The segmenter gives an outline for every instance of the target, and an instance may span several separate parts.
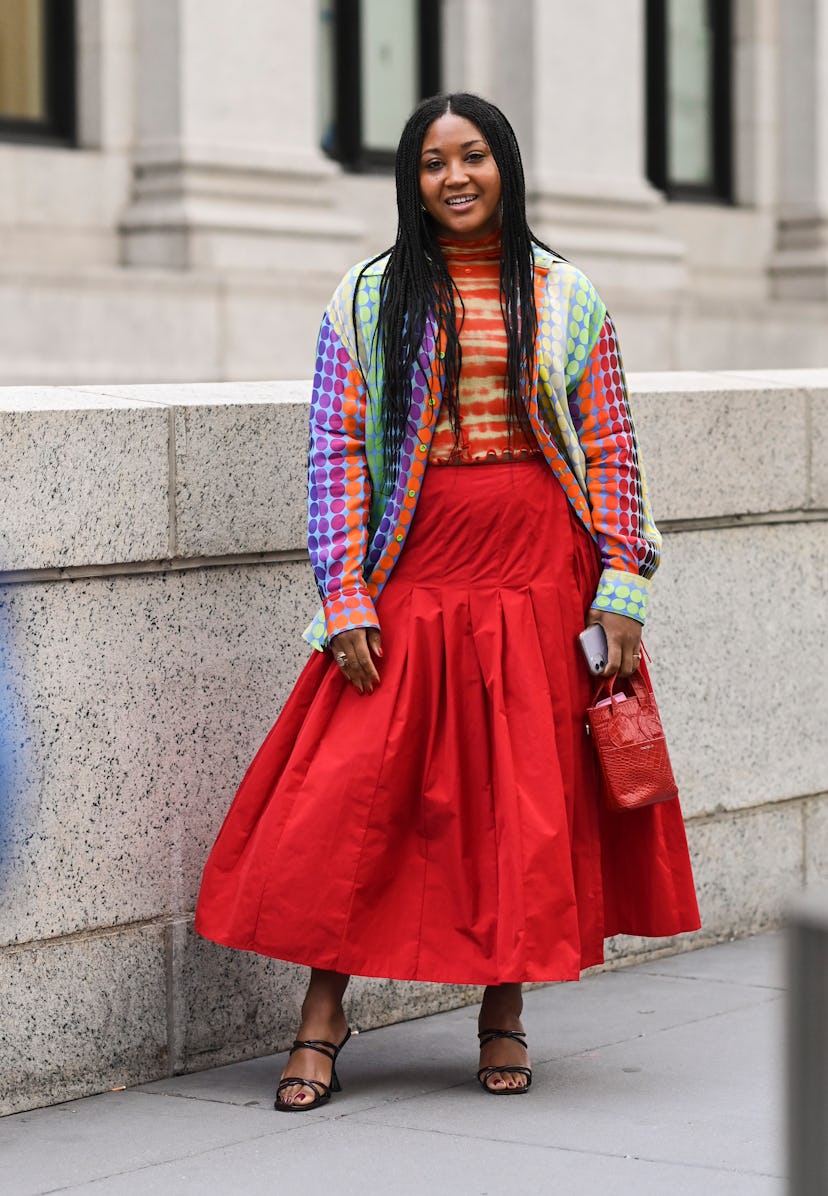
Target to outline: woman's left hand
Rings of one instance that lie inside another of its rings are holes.
[[[627,616],[591,608],[588,614],[587,624],[600,623],[603,627],[607,638],[608,648],[608,663],[602,675],[607,677],[617,674],[622,677],[630,676],[638,669],[640,661],[642,626],[638,621]]]

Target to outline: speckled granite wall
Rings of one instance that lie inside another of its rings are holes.
[[[202,862],[243,770],[277,714],[307,653],[299,635],[317,602],[303,548],[307,385],[271,384],[0,390],[0,784],[0,1109],[6,1112],[281,1048],[292,1036],[302,970],[220,948],[194,938],[190,918]],[[775,924],[791,892],[828,874],[828,703],[823,675],[828,629],[828,370],[751,374],[642,375],[631,378],[637,420],[666,548],[647,640],[688,820],[705,925],[703,934],[665,943],[623,938],[609,944],[608,958],[615,963],[657,948],[676,950]],[[468,988],[356,981],[350,996],[352,1022],[362,1028],[461,1004],[475,996]]]

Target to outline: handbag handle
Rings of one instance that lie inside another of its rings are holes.
[[[611,715],[615,717],[616,712],[615,708],[616,704],[612,699],[615,683],[617,679],[617,673],[601,681],[593,699],[593,707],[600,700],[602,693],[606,689],[607,696],[610,700],[609,707]],[[636,697],[641,701],[649,696],[651,691],[637,670],[624,680],[629,683]],[[648,661],[650,657],[641,644]]]

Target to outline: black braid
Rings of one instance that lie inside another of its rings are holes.
[[[457,289],[452,281],[438,240],[435,222],[421,207],[419,176],[423,141],[430,124],[449,111],[471,121],[480,131],[491,150],[501,178],[502,197],[500,294],[507,339],[507,395],[510,427],[530,428],[522,393],[533,377],[537,315],[535,307],[533,243],[548,249],[529,229],[525,209],[525,180],[518,143],[510,123],[498,108],[475,94],[457,93],[434,96],[418,105],[404,127],[396,153],[396,180],[398,226],[395,244],[365,266],[389,256],[380,285],[380,317],[377,328],[379,342],[370,346],[370,353],[382,352],[384,371],[384,393],[382,397],[384,473],[390,479],[397,469],[411,404],[411,376],[429,316],[433,314],[445,342],[443,402],[447,407],[455,436],[459,435],[458,389],[462,358],[455,308]],[[353,314],[356,328],[356,297]]]

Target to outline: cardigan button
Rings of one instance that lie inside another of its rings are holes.
[[[401,533],[397,533],[395,537],[396,541],[398,542],[402,542],[404,538],[403,534]]]

